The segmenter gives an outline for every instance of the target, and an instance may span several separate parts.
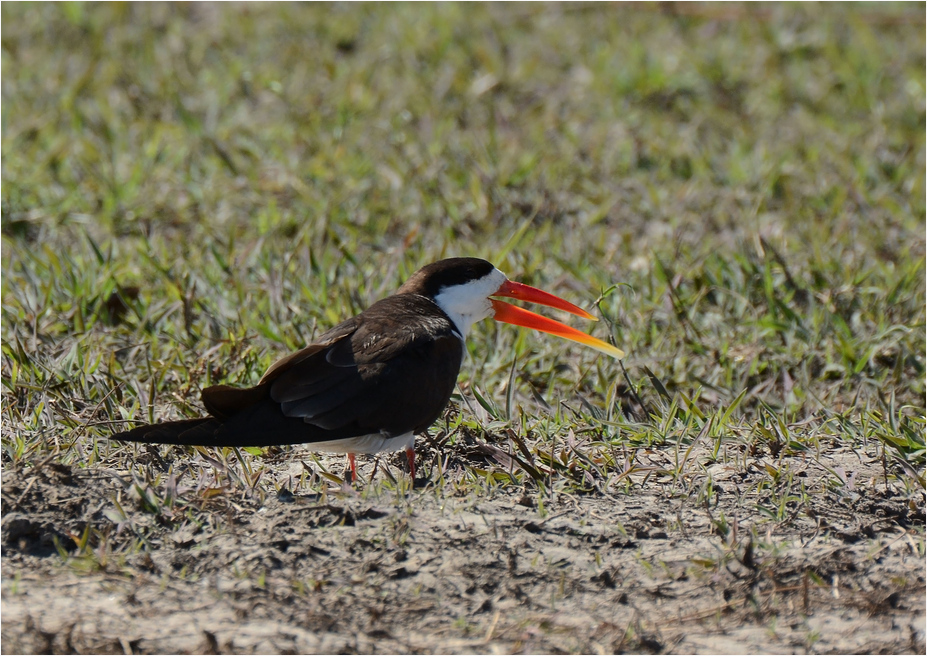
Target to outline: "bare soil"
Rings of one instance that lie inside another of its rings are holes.
[[[594,489],[587,494],[549,494],[513,485],[489,488],[478,494],[460,478],[437,486],[422,482],[408,494],[373,484],[303,496],[284,493],[262,499],[229,493],[153,513],[133,490],[128,473],[50,465],[3,472],[2,653],[385,653],[579,653],[925,653],[924,503],[884,484],[881,460],[839,450],[822,460],[792,463],[795,473],[813,493],[778,521],[757,509],[769,503],[750,481],[764,462],[747,458],[743,468],[713,467],[715,497],[707,504],[696,497],[694,481],[669,481],[657,475],[638,478],[630,490]],[[852,467],[857,476],[851,488],[827,488],[822,464]],[[128,550],[130,535],[147,535],[141,549]],[[654,449],[648,456],[656,463],[672,456]],[[296,459],[278,464],[283,475]]]

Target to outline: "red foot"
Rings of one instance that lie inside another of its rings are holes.
[[[411,478],[414,483],[415,477],[415,453],[413,447],[406,448],[406,455],[408,460]]]

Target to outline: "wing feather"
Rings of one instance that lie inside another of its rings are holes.
[[[347,375],[338,382],[323,390],[314,390],[310,393],[305,393],[281,403],[283,414],[289,417],[300,417],[311,423],[316,423],[313,420],[320,415],[330,411],[347,400],[362,394],[368,389],[368,385],[355,371],[353,375]]]
[[[324,431],[354,430],[359,434],[372,430],[396,430],[431,422],[444,408],[455,384],[462,354],[462,344],[451,323],[443,314],[434,314],[435,306],[427,298],[390,298],[376,304],[364,313],[364,321],[354,323],[352,331],[343,331],[323,347],[302,358],[295,358],[283,369],[278,369],[270,386],[270,398],[277,402],[286,417],[298,418]],[[412,395],[411,385],[417,386]]]
[[[427,298],[406,296],[385,298],[356,318],[347,321],[320,336],[318,341],[272,364],[256,387],[242,389],[220,386],[204,389],[202,397],[207,409],[221,423],[196,425],[198,443],[213,445],[251,445],[322,442],[383,432],[392,436],[424,430],[440,416],[455,386],[464,347],[450,320]]]
[[[285,372],[322,352],[326,351],[333,345],[354,333],[357,327],[358,316],[343,322],[321,335],[317,341],[301,349],[278,360],[271,365],[260,380],[260,384],[273,381]]]

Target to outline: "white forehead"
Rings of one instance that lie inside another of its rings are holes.
[[[461,337],[465,338],[473,323],[492,316],[493,311],[489,296],[496,292],[507,279],[505,275],[497,269],[493,268],[489,273],[482,277],[463,284],[455,285],[443,288],[435,297],[435,301],[454,323]]]

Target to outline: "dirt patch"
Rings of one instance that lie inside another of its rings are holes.
[[[287,492],[261,499],[227,494],[158,511],[126,474],[52,466],[3,473],[3,652],[202,653],[483,652],[923,653],[925,608],[924,505],[878,484],[879,462],[859,470],[858,478],[871,485],[814,494],[776,521],[757,512],[764,493],[750,487],[749,467],[713,472],[715,498],[703,502],[681,485],[646,479],[626,493],[550,494],[513,485],[491,488],[476,496],[461,485],[426,486],[405,494],[381,485],[297,497]],[[809,488],[819,484],[810,465],[804,478]]]

